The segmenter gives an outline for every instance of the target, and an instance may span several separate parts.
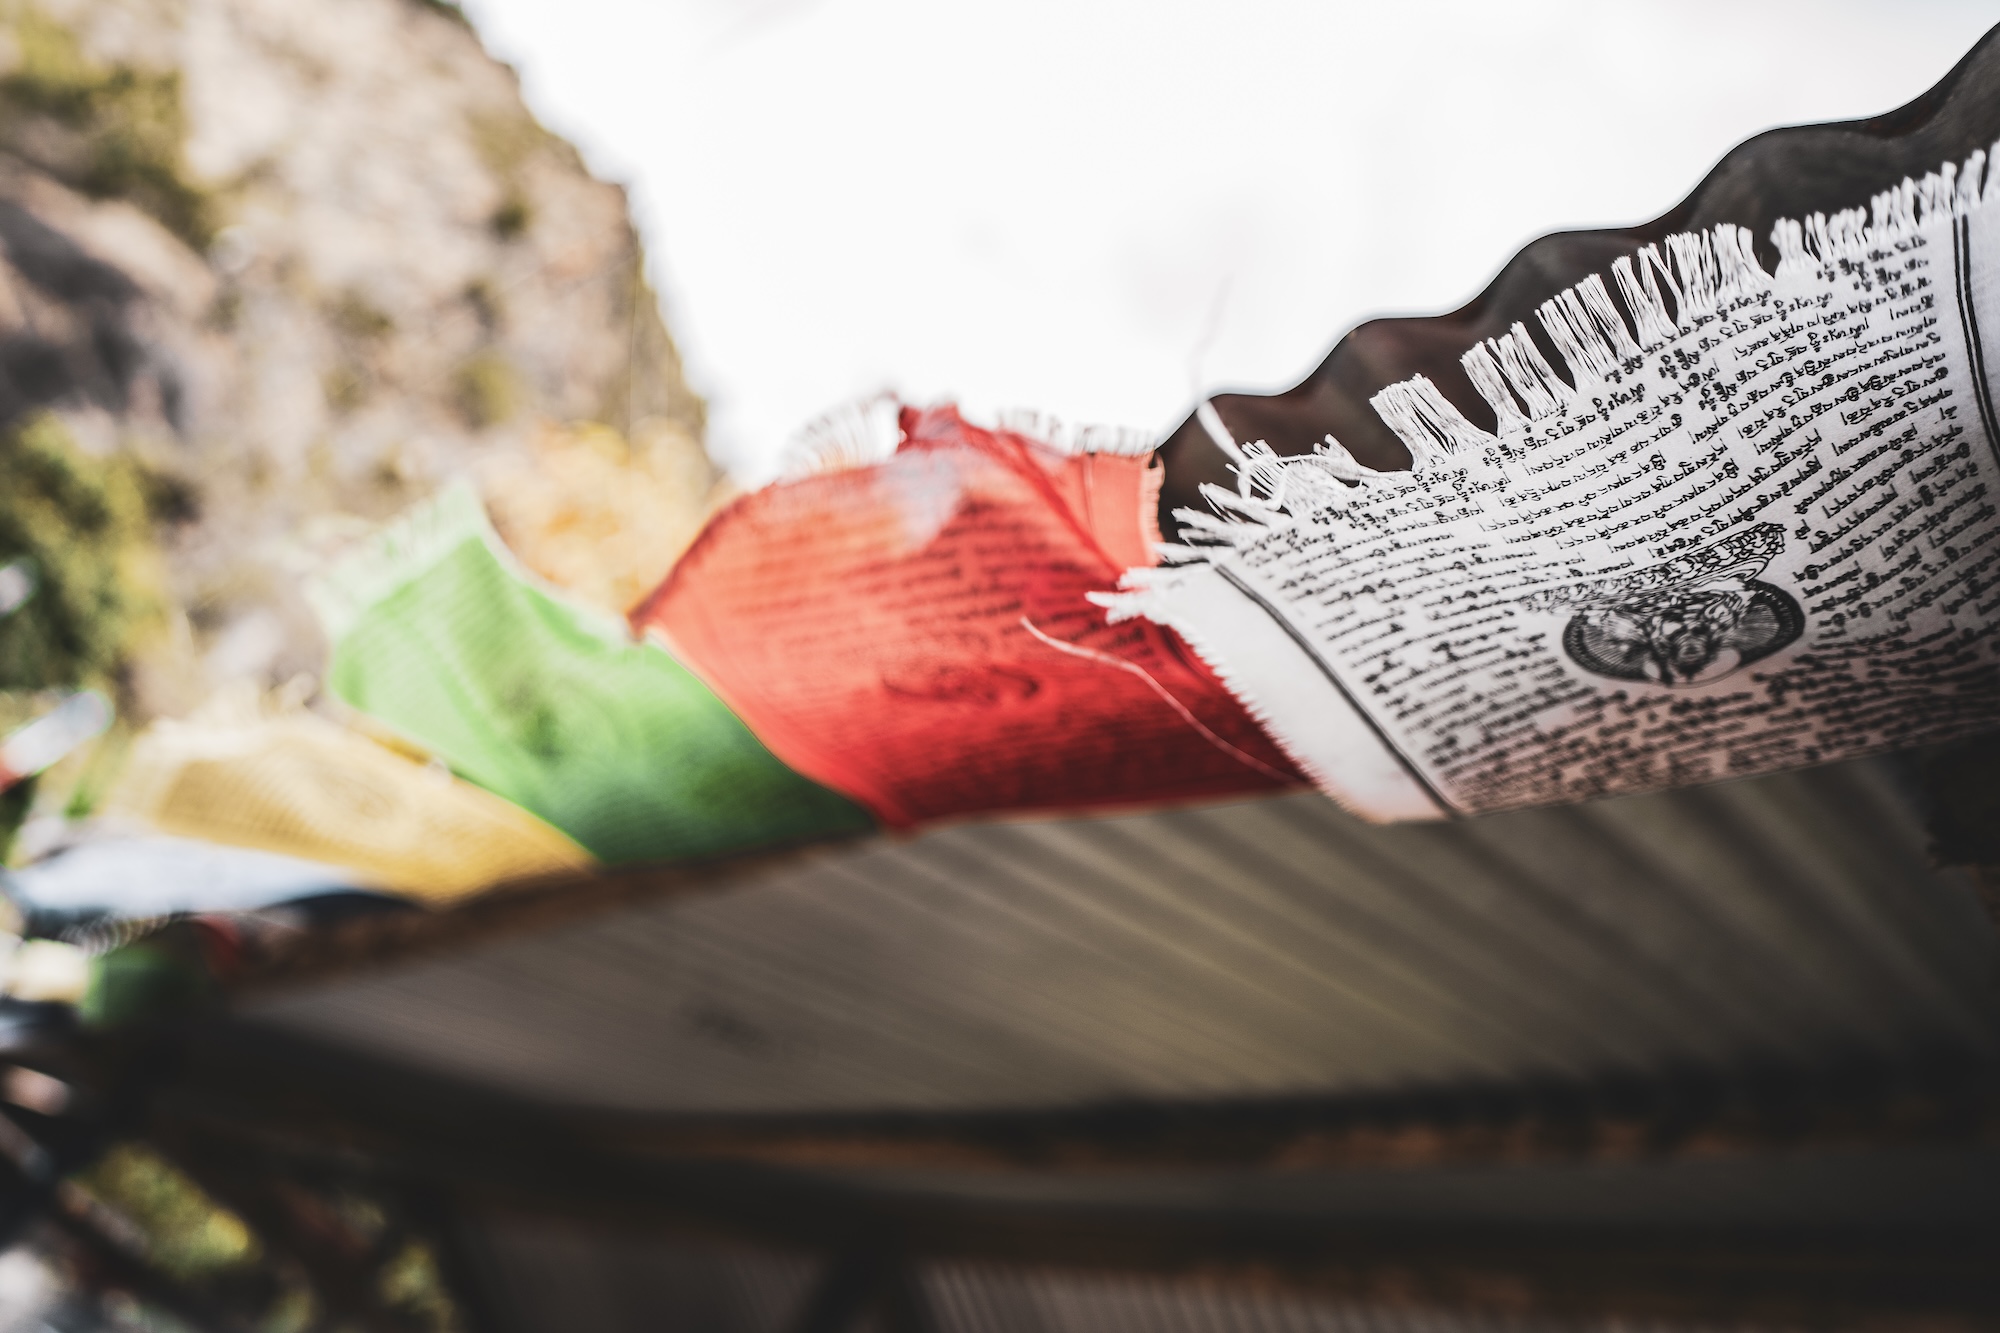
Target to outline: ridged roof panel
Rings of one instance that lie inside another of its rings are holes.
[[[631,1110],[729,1112],[1055,1107],[1113,1100],[1367,1094],[1536,1080],[1807,1069],[1940,1056],[1986,1061],[2000,1056],[1993,933],[1967,886],[1928,868],[1921,824],[1891,765],[1874,761],[1683,791],[1438,825],[1366,826],[1315,795],[1102,819],[969,825],[827,851],[730,892],[629,908],[549,932],[258,1000],[247,1016],[353,1049],[561,1103]]]

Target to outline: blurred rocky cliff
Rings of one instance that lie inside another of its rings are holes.
[[[327,551],[459,476],[478,484],[508,541],[539,572],[610,608],[631,602],[661,575],[704,518],[720,480],[701,449],[702,412],[659,315],[621,189],[593,178],[570,146],[540,128],[521,103],[513,72],[491,59],[455,8],[426,0],[0,0],[0,470],[0,543],[52,567],[94,543],[104,551],[68,580],[46,567],[42,614],[69,616],[41,637],[67,642],[107,617],[146,641],[134,664],[114,645],[55,674],[113,673],[132,712],[181,713],[227,682],[278,685],[316,672],[322,644],[297,590],[299,574]],[[7,679],[0,689],[72,683]]]

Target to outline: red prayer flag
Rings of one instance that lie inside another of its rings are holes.
[[[1279,789],[1302,781],[1297,771],[1208,669],[1171,630],[1138,619],[1112,627],[1084,594],[1112,589],[1126,567],[1151,563],[1158,473],[1148,455],[1067,452],[1018,432],[973,427],[952,408],[903,408],[901,446],[884,462],[774,485],[744,497],[716,517],[666,581],[632,616],[637,629],[658,631],[780,758],[802,773],[869,806],[884,823],[899,826],[976,813],[1136,806]]]

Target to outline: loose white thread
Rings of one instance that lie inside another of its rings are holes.
[[[1523,323],[1470,349],[1460,361],[1477,393],[1493,408],[1502,435],[1561,412],[1577,395],[1576,385],[1607,377],[1775,281],[1759,261],[1748,229],[1724,222],[1704,231],[1675,234],[1612,262],[1609,270],[1626,310],[1621,312],[1603,276],[1591,275],[1539,306],[1538,321],[1566,364],[1567,380],[1546,360]],[[2000,143],[1921,178],[1908,180],[1875,196],[1869,207],[1776,221],[1772,234],[1780,276],[1822,268],[1902,238],[1943,218],[1966,216],[2000,192]],[[1497,438],[1468,420],[1422,375],[1385,387],[1370,400],[1378,415],[1409,449],[1414,473],[1433,471]],[[1285,525],[1280,512],[1298,513],[1297,499],[1318,506],[1321,490],[1286,485],[1305,460],[1265,461],[1250,504],[1232,503],[1223,519],[1199,525],[1198,545],[1239,543]],[[1196,412],[1212,437],[1243,471],[1259,461],[1229,438],[1213,408],[1204,402]]]
[[[1247,463],[1244,453],[1221,419],[1211,400],[1204,398],[1198,404],[1196,410],[1197,419],[1216,446],[1235,464],[1242,466]]]
[[[1253,769],[1276,780],[1289,784],[1295,780],[1292,775],[1282,773],[1235,746],[1211,730],[1143,668],[1136,664],[1103,652],[1055,639],[1038,629],[1025,614],[1019,623],[1039,641],[1058,651],[1131,673],[1141,679],[1186,723],[1211,744]]]
[[[1139,429],[1098,424],[1072,424],[1050,414],[1031,409],[1013,408],[996,413],[996,423],[1000,430],[1025,436],[1067,455],[1103,454],[1125,456],[1143,456],[1151,454],[1158,446],[1155,437]]]
[[[780,481],[794,481],[817,475],[876,465],[892,457],[902,443],[901,404],[894,394],[885,392],[832,409],[802,428],[787,445],[779,461],[778,476]]]

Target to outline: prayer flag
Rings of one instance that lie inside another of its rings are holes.
[[[1507,328],[1455,343],[1464,390],[1455,402],[1429,373],[1385,385],[1365,401],[1410,458],[1408,471],[1371,468],[1330,434],[1312,452],[1280,454],[1260,440],[1235,441],[1212,406],[1199,422],[1234,463],[1236,487],[1202,486],[1210,509],[1177,509],[1185,542],[1167,567],[1131,572],[1113,610],[1183,631],[1329,795],[1372,819],[1434,819],[1746,776],[1956,738],[2000,723],[2000,422],[1989,350],[2000,333],[2000,175],[1982,148],[1838,213],[1775,219],[1764,256],[1753,233],[1730,221],[1632,246]],[[1345,402],[1366,358],[1353,357],[1264,419]],[[1375,345],[1437,349],[1465,312],[1420,329],[1377,333]],[[1496,296],[1466,309],[1495,320]]]
[[[353,869],[360,883],[430,900],[457,897],[503,881],[584,869],[592,860],[567,837],[505,800],[396,753],[311,713],[226,718],[209,716],[156,723],[139,737],[106,806],[106,813],[135,817],[166,833]]]
[[[386,530],[308,589],[332,642],[328,686],[335,695],[442,759],[457,773],[540,816],[609,864],[688,858],[864,830],[870,821],[854,804],[785,768],[703,683],[657,646],[632,641],[623,625],[556,598],[526,577],[506,554],[469,489],[455,487]]]
[[[977,428],[949,407],[893,410],[876,414],[883,437],[847,447],[861,464],[799,477],[743,497],[715,519],[633,621],[661,634],[793,768],[852,796],[895,827],[976,813],[1134,806],[1280,789],[1297,781],[1297,771],[1174,633],[1141,621],[1110,627],[1085,594],[1112,587],[1125,567],[1150,562],[1158,481],[1147,443],[1084,438],[1068,449],[1017,430]]]

